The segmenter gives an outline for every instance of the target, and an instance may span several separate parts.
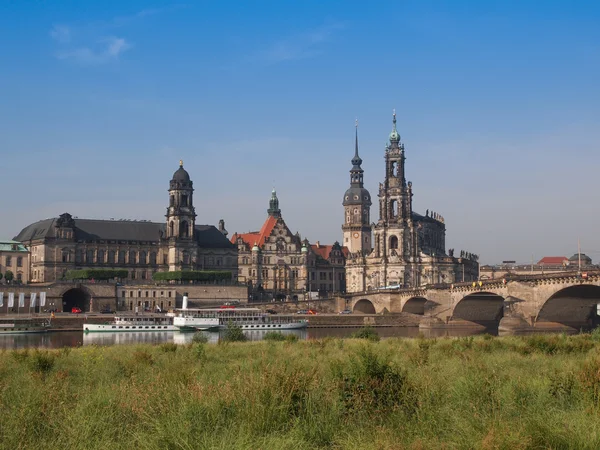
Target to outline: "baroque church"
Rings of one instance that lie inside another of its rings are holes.
[[[276,191],[273,189],[267,212],[267,217],[260,230],[246,233],[235,233],[230,241],[237,245],[238,253],[239,280],[250,287],[251,297],[256,300],[275,299],[288,299],[292,300],[320,298],[326,297],[333,293],[345,292],[346,286],[344,268],[348,249],[336,242],[332,245],[322,245],[319,241],[311,245],[307,239],[302,240],[299,233],[293,234],[286,224],[282,216]]]
[[[405,150],[396,126],[396,115],[394,111],[393,118],[393,128],[384,152],[385,176],[383,183],[379,183],[379,219],[376,224],[370,221],[371,194],[364,188],[362,162],[358,150],[358,126],[355,132],[355,151],[350,172],[350,187],[344,194],[343,203],[345,218],[342,228],[343,242],[349,252],[346,262],[346,280],[348,292],[360,292],[368,290],[386,288],[413,288],[429,284],[448,283],[477,280],[479,267],[476,255],[463,252],[459,258],[455,257],[452,249],[446,252],[445,245],[446,228],[444,218],[439,214],[427,211],[424,216],[413,211],[412,202],[412,183],[405,179]]]
[[[150,280],[155,272],[183,270],[208,270],[231,271],[233,280],[237,280],[237,248],[228,240],[223,220],[220,221],[218,230],[214,225],[196,225],[193,183],[181,160],[169,184],[169,200],[164,223],[157,223],[149,221],[79,219],[66,212],[57,218],[42,220],[27,226],[14,238],[30,249],[29,270],[31,282],[51,282],[63,279],[69,269],[127,269],[129,280]]]

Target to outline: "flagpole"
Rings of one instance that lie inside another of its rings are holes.
[[[580,274],[581,272],[581,253],[580,244],[580,240],[578,237],[578,270]]]

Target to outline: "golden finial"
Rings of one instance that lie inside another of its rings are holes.
[[[179,163],[180,167],[183,167],[183,160],[180,160]]]

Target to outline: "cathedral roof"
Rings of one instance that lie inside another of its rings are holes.
[[[115,241],[139,241],[158,242],[165,234],[166,224],[147,221],[118,220],[74,219],[75,241],[96,241],[100,240]],[[215,227],[211,225],[195,225],[196,240],[201,247],[212,248],[232,248],[233,246],[223,234]],[[54,218],[44,220],[28,225],[16,236],[15,240],[26,243],[31,240],[43,239],[47,237],[54,237],[54,230],[59,219]]]
[[[244,233],[235,233],[231,239],[231,243],[235,244],[238,238],[242,238],[242,239],[248,246],[252,247],[256,243],[260,247],[264,244],[265,240],[271,233],[277,222],[277,218],[269,215],[261,228],[261,230],[252,232]]]

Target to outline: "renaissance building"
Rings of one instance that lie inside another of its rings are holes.
[[[318,242],[311,245],[307,239],[302,240],[300,234],[291,232],[282,216],[276,191],[273,189],[267,212],[267,217],[260,230],[246,233],[234,233],[230,242],[237,245],[238,253],[239,281],[246,283],[250,288],[253,300],[278,299],[286,299],[295,300],[327,297],[332,293],[346,292],[344,267],[347,251],[337,241],[332,245],[323,245]]]
[[[237,247],[228,241],[223,219],[219,224],[219,229],[211,225],[200,225],[196,223],[193,183],[181,160],[169,184],[169,198],[164,222],[160,223],[152,221],[79,219],[66,212],[58,217],[39,221],[25,227],[14,239],[24,244],[30,251],[28,270],[31,282],[51,282],[63,279],[69,269],[127,269],[129,280],[149,280],[156,271],[207,270],[232,271],[232,280],[237,280]]]
[[[439,214],[427,211],[424,216],[413,211],[412,202],[412,183],[405,179],[405,149],[396,127],[396,115],[394,111],[393,118],[393,128],[384,152],[385,176],[383,183],[379,183],[379,220],[371,224],[370,209],[372,202],[371,195],[364,186],[362,163],[358,149],[358,126],[355,133],[355,151],[350,172],[350,186],[343,198],[344,215],[343,234],[343,244],[348,247],[349,253],[346,263],[347,292],[361,292],[366,290],[395,287],[412,288],[430,284],[459,282],[476,280],[478,276],[478,264],[476,255],[464,252],[457,259],[452,249],[446,252],[445,243],[446,228],[444,218]]]

